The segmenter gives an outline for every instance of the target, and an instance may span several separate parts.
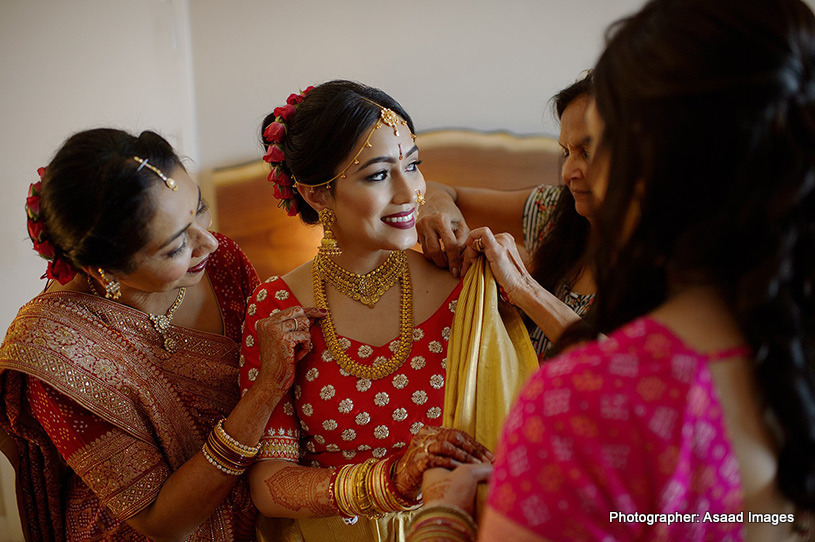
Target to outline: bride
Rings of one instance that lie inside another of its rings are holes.
[[[250,389],[265,350],[285,348],[294,369],[289,393],[273,414],[261,443],[260,460],[249,471],[253,500],[264,516],[300,518],[289,530],[306,540],[403,540],[408,511],[418,507],[422,473],[429,468],[490,461],[493,456],[473,438],[462,431],[440,427],[444,408],[447,348],[461,283],[410,249],[417,241],[415,217],[425,189],[411,118],[398,103],[382,91],[349,81],[332,81],[293,95],[264,120],[263,133],[275,194],[291,216],[323,225],[324,237],[317,258],[281,277],[270,277],[249,300],[242,350],[241,387]],[[274,345],[264,339],[276,324],[296,333],[288,344]],[[272,322],[265,317],[295,307],[291,318]]]

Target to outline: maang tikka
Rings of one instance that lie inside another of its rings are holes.
[[[333,235],[331,228],[331,225],[335,222],[336,216],[331,208],[324,208],[319,213],[319,220],[323,228],[324,234],[318,249],[319,253],[326,256],[336,256],[341,255],[342,251]]]

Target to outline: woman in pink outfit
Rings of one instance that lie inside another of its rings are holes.
[[[594,322],[573,326],[566,335],[608,333],[607,339],[577,347],[543,366],[527,385],[507,421],[491,480],[489,506],[479,526],[478,539],[530,540],[811,540],[815,487],[815,16],[801,0],[653,0],[635,15],[615,25],[595,71],[595,100],[587,110],[588,131],[597,151],[590,174],[599,209],[596,250],[597,302]],[[463,524],[445,505],[466,507],[460,486],[473,472],[469,466],[450,473],[425,474],[425,512],[414,519],[414,541],[449,524],[466,540]]]

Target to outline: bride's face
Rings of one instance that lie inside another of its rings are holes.
[[[351,165],[346,172],[346,178],[337,181],[334,193],[334,210],[337,218],[331,229],[343,250],[404,250],[414,246],[417,241],[415,225],[417,209],[416,197],[418,191],[424,192],[426,187],[424,179],[419,169],[419,152],[407,127],[399,123],[398,136],[394,134],[393,128],[383,124],[372,133],[369,141],[370,147],[363,149],[357,159],[359,163]],[[353,161],[355,155],[364,144],[368,134],[367,130],[341,166]]]

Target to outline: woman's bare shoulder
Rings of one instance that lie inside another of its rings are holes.
[[[407,250],[409,264],[414,285],[418,284],[431,283],[447,290],[448,295],[460,280],[454,277],[447,268],[440,268],[431,261],[427,260],[420,252],[413,250]]]
[[[294,295],[304,307],[313,306],[314,302],[312,287],[312,259],[287,273],[281,277],[289,287]]]

